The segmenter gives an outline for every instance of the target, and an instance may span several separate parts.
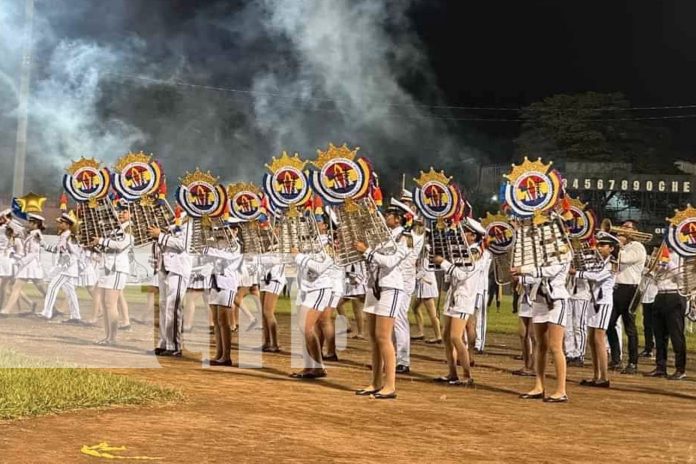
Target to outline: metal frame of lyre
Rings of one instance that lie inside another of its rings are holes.
[[[518,267],[529,265],[539,267],[572,261],[572,249],[560,221],[538,213],[535,217],[522,220],[515,227],[515,239],[512,258],[512,267]]]

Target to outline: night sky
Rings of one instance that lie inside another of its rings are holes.
[[[517,1],[281,0],[230,1],[226,0],[36,0],[37,33],[32,81],[28,158],[37,168],[30,171],[30,188],[84,153],[110,162],[128,150],[146,149],[164,158],[166,170],[177,177],[194,164],[225,173],[225,182],[260,176],[262,163],[285,149],[310,156],[329,141],[360,145],[385,178],[400,178],[404,169],[409,178],[430,163],[461,173],[462,184],[473,182],[472,163],[508,162],[516,155],[512,140],[519,135],[519,122],[490,120],[519,118],[519,112],[442,106],[518,108],[556,93],[623,92],[634,106],[696,105],[696,1],[613,0],[608,2],[532,0]],[[14,142],[16,96],[6,82],[17,81],[23,0],[0,0],[0,23],[0,52],[7,57],[0,66],[0,180],[8,186]],[[684,159],[696,159],[696,117],[682,120],[646,122],[671,128],[676,149]],[[632,112],[636,117],[696,114],[696,108]],[[173,81],[236,90],[220,91],[183,86]]]

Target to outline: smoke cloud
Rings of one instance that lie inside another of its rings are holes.
[[[131,149],[154,152],[171,180],[198,166],[213,171],[224,182],[243,180],[260,182],[264,163],[282,151],[297,152],[310,159],[330,142],[357,145],[374,163],[384,183],[393,190],[399,187],[402,171],[410,178],[432,165],[457,173],[457,180],[464,181],[484,154],[466,144],[461,132],[420,103],[442,103],[422,45],[410,22],[412,1],[374,0],[256,0],[233,6],[225,1],[200,2],[159,0],[119,0],[99,3],[87,0],[36,0],[28,150],[27,189],[53,194],[60,190],[59,177],[70,161],[85,155],[110,163]],[[0,55],[8,57],[0,62],[0,174],[4,193],[9,193],[15,140],[18,75],[22,48],[23,0],[0,0]]]

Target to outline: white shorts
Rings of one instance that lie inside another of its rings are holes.
[[[322,312],[329,306],[332,294],[331,289],[323,289],[306,292],[302,292],[300,296],[301,300],[301,306],[307,308],[313,309]]]
[[[345,297],[351,297],[364,296],[366,293],[366,287],[364,283],[360,283],[353,285],[347,281],[346,286]]]
[[[403,305],[406,297],[405,293],[402,290],[386,288],[381,291],[380,299],[378,301],[371,290],[367,291],[363,312],[373,314],[380,316],[395,318],[398,312]]]
[[[462,312],[460,312],[451,307],[444,311],[444,315],[448,317],[466,320],[468,320],[471,315],[470,313]]]
[[[285,285],[286,284],[273,280],[267,284],[264,282],[261,283],[260,290],[262,292],[273,293],[271,294],[280,295],[282,292]]]
[[[438,289],[436,281],[432,282],[428,282],[422,279],[416,281],[415,293],[415,297],[419,299],[433,299],[438,297],[439,295]]]
[[[594,305],[594,307],[588,310],[588,318],[587,327],[594,328],[603,330],[607,330],[609,324],[609,320],[612,312],[612,304],[597,304],[599,305]]]
[[[209,278],[197,273],[192,273],[190,279],[188,288],[192,290],[202,290],[206,288],[206,282]]]
[[[98,284],[101,279],[97,277],[97,272],[94,266],[90,265],[86,265],[84,269],[81,270],[78,276],[77,283],[77,287],[91,288]]]
[[[113,290],[123,290],[126,286],[128,274],[120,272],[115,272],[111,272],[107,274],[103,274],[99,279],[97,283],[98,288],[108,289]]]
[[[518,317],[533,318],[533,305],[528,304],[524,295],[522,295],[519,300]]]
[[[551,323],[565,327],[566,323],[566,318],[569,311],[569,306],[567,300],[563,299],[553,300],[553,306],[551,310],[549,310],[549,306],[544,302],[533,302],[532,315],[533,323]]]
[[[210,289],[208,300],[208,305],[215,305],[222,306],[230,308],[234,306],[234,299],[236,294],[236,290],[224,289],[217,290],[213,289]]]

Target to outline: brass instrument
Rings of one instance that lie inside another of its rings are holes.
[[[689,300],[696,297],[696,256],[691,256],[689,257],[682,257],[680,265],[676,271],[677,277],[678,293]]]
[[[653,238],[653,234],[638,231],[633,229],[617,226],[613,226],[610,219],[603,219],[600,225],[600,230],[615,235],[620,235],[641,243],[649,243]]]
[[[93,201],[85,202],[79,202],[76,207],[76,213],[78,221],[77,230],[77,240],[80,245],[87,247],[91,247],[91,242],[94,237],[108,237],[115,230],[120,229],[120,224],[117,213],[111,201],[107,198],[101,198]]]
[[[331,228],[332,234],[335,238],[332,243],[334,258],[338,266],[346,266],[363,261],[363,255],[356,250],[353,245],[357,240],[365,243],[371,248],[382,254],[394,254],[397,246],[383,217],[379,212],[376,205],[371,197],[366,197],[358,200],[348,200],[332,208],[336,214],[338,224],[335,229]]]

